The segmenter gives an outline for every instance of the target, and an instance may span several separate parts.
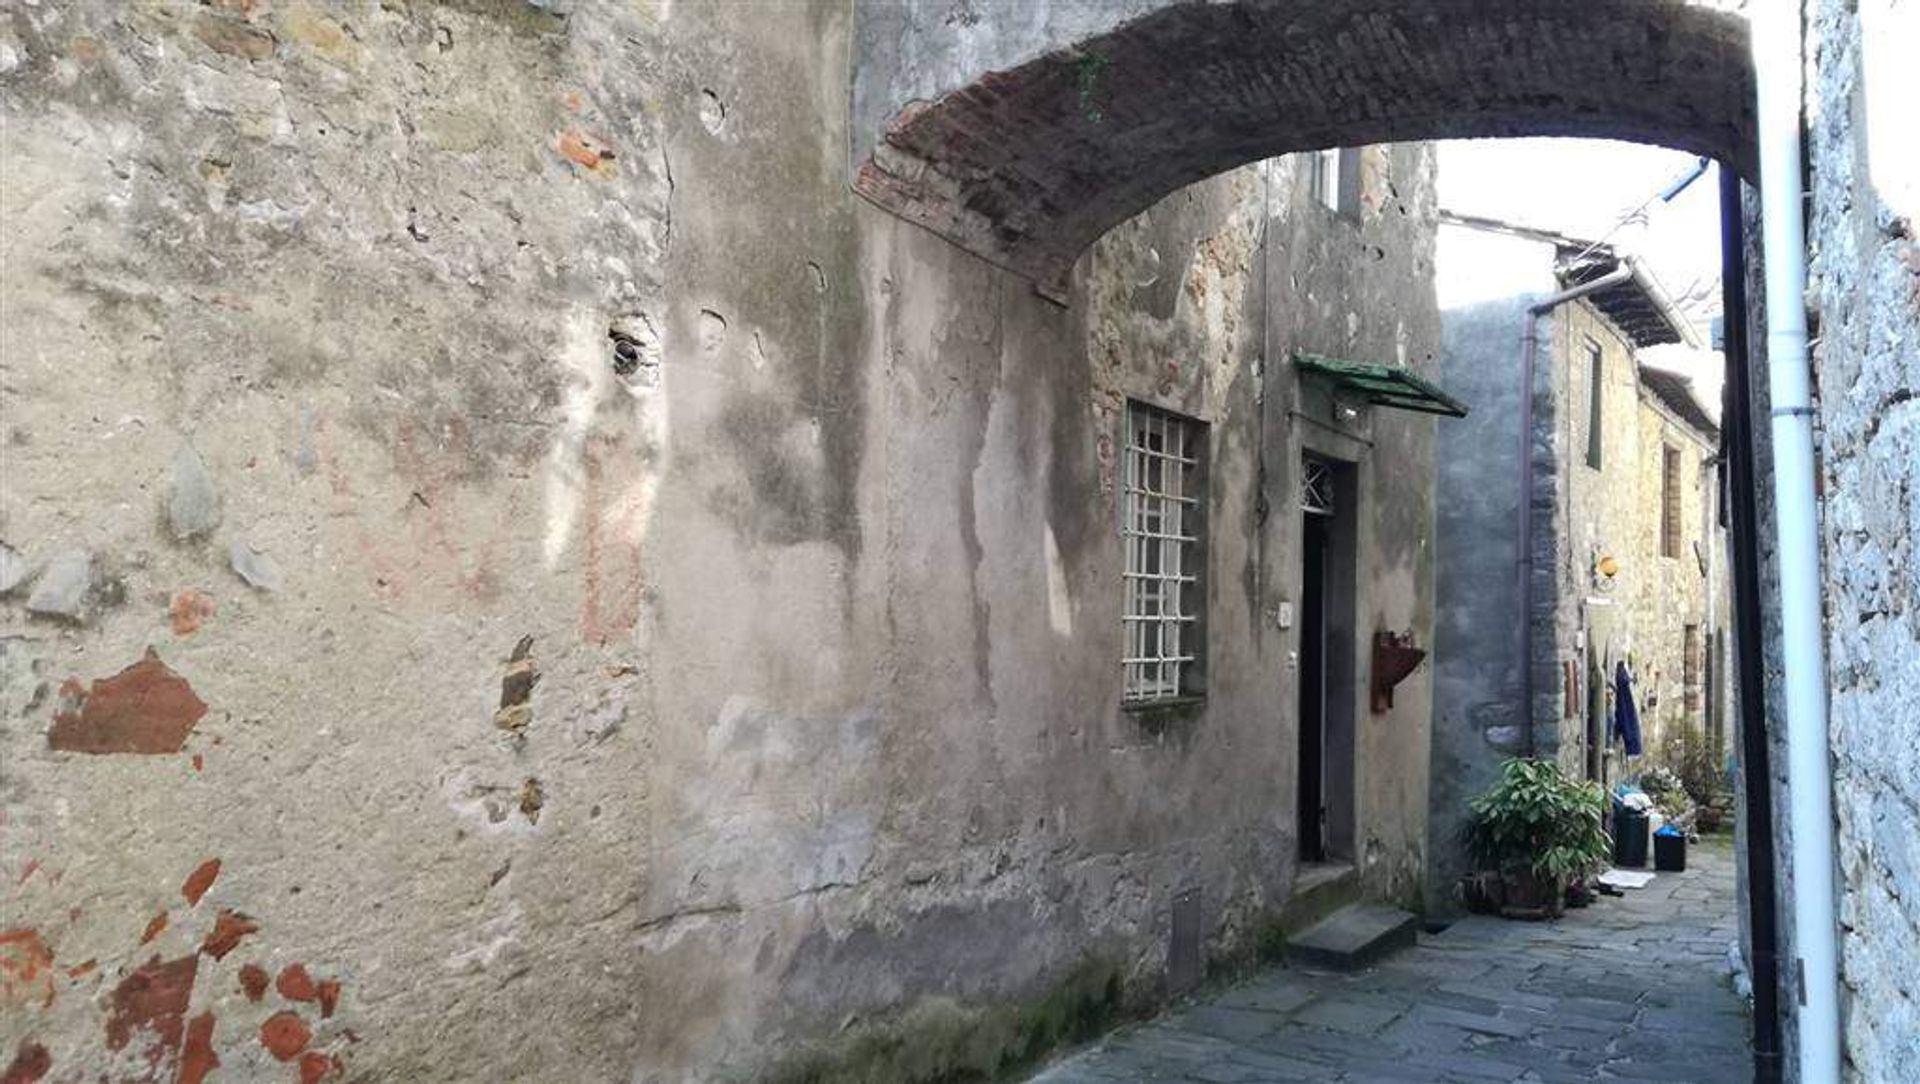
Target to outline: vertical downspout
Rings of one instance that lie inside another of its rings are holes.
[[[1781,1020],[1778,1003],[1777,923],[1772,778],[1765,700],[1751,373],[1748,341],[1745,240],[1740,178],[1723,164],[1720,180],[1724,349],[1723,455],[1727,464],[1736,675],[1744,781],[1749,922],[1751,933],[1754,1040],[1754,1078],[1757,1084],[1776,1084],[1781,1074]]]
[[[1832,802],[1812,415],[1806,320],[1806,284],[1802,140],[1803,43],[1801,3],[1775,0],[1754,8],[1752,40],[1757,96],[1756,121],[1762,191],[1768,361],[1783,657],[1793,888],[1792,905],[1797,963],[1799,1079],[1811,1084],[1840,1080],[1841,1064]]]

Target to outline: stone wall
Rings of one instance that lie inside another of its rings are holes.
[[[1855,1079],[1899,1079],[1920,1059],[1920,994],[1912,982],[1920,957],[1920,791],[1920,600],[1913,570],[1920,533],[1920,256],[1920,159],[1907,115],[1920,83],[1904,45],[1920,37],[1920,8],[1887,0],[1851,4],[1814,0],[1807,4],[1811,72],[1807,100],[1812,178],[1810,305],[1814,307],[1819,457],[1824,494],[1822,530],[1838,853],[1845,1047]]]
[[[1712,565],[1707,554],[1726,543],[1722,533],[1711,527],[1700,493],[1710,487],[1717,448],[1710,437],[1682,420],[1643,388],[1637,398],[1636,422],[1641,449],[1636,556],[1643,573],[1632,606],[1643,709],[1646,749],[1657,758],[1664,755],[1668,740],[1705,734],[1704,693],[1698,686],[1690,694],[1685,679],[1686,626],[1696,627],[1700,652],[1717,625],[1708,605],[1709,594],[1725,595],[1724,579],[1709,588],[1708,575],[1724,575],[1725,564]],[[1679,477],[1679,548],[1671,557],[1661,549],[1662,454],[1667,447],[1676,451]]]
[[[1172,974],[1228,969],[1259,951],[1292,884],[1296,637],[1276,617],[1299,592],[1294,463],[1310,443],[1352,459],[1361,497],[1354,653],[1379,627],[1423,631],[1431,621],[1431,419],[1362,411],[1344,437],[1283,361],[1296,348],[1434,366],[1432,155],[1417,145],[1369,153],[1369,204],[1351,221],[1317,207],[1280,160],[1183,190],[1105,240],[1074,272],[1068,304],[854,198],[846,178],[847,7],[461,3],[18,6],[0,22],[4,229],[0,663],[4,1057],[52,1061],[54,1078],[197,1079],[215,1064],[235,1078],[679,1080],[756,1077],[922,1079],[990,1069],[1164,997]],[[1117,409],[1130,396],[1193,412],[1212,424],[1209,700],[1180,719],[1144,720],[1119,709],[1120,559],[1114,488]],[[1424,864],[1426,675],[1416,673],[1388,714],[1359,713],[1356,861],[1372,894],[1410,902]]]

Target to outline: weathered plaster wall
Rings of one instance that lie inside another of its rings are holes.
[[[1810,304],[1817,307],[1815,362],[1818,396],[1831,726],[1835,776],[1846,1045],[1853,1075],[1863,1081],[1907,1076],[1920,1056],[1920,914],[1914,903],[1920,896],[1920,606],[1913,569],[1920,536],[1920,235],[1920,160],[1908,114],[1920,81],[1903,46],[1920,36],[1920,8],[1884,0],[1847,4],[1817,0],[1806,5],[1809,27],[1808,124],[1812,178]]]
[[[1293,635],[1271,616],[1298,591],[1290,509],[1304,398],[1281,359],[1294,348],[1432,363],[1432,157],[1420,147],[1374,152],[1372,202],[1358,225],[1320,215],[1280,161],[1195,186],[1118,231],[1080,266],[1070,306],[854,199],[845,184],[848,17],[844,5],[578,5],[563,13],[504,0],[449,4],[14,7],[0,24],[3,447],[0,799],[5,801],[2,1057],[45,1058],[65,1074],[196,1080],[214,1064],[233,1078],[676,1080],[844,1072],[907,1080],[1022,1055],[1165,991],[1176,895],[1196,898],[1200,951],[1225,965],[1257,951],[1293,879]],[[1112,490],[1118,403],[1129,394],[1199,413],[1213,424],[1212,696],[1192,717],[1149,726],[1119,710],[1120,560]],[[1362,416],[1359,637],[1430,623],[1429,419]],[[1362,877],[1376,895],[1407,899],[1422,867],[1425,675],[1414,675],[1387,716],[1360,715]]]
[[[1349,698],[1353,720],[1354,861],[1369,896],[1419,907],[1425,875],[1433,667],[1426,663],[1395,689],[1391,710],[1375,714],[1370,705],[1370,656],[1377,631],[1410,632],[1418,646],[1431,650],[1434,623],[1435,471],[1437,440],[1459,421],[1334,399],[1322,386],[1294,381],[1284,363],[1295,350],[1402,365],[1440,383],[1440,319],[1433,288],[1437,207],[1434,154],[1429,144],[1368,147],[1360,157],[1359,205],[1350,217],[1320,205],[1288,169],[1298,158],[1270,161],[1273,212],[1265,278],[1268,290],[1267,499],[1279,536],[1291,599],[1298,600],[1299,472],[1303,451],[1350,464],[1357,507],[1351,687],[1339,691]],[[1293,644],[1287,644],[1287,706],[1296,703]]]

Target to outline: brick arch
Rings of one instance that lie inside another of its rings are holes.
[[[955,18],[996,0],[905,0],[921,17],[893,15],[880,33],[863,26],[864,40],[886,40],[881,73],[856,71],[855,123],[877,121],[872,150],[857,162],[854,186],[864,197],[1061,296],[1076,257],[1104,232],[1186,184],[1259,158],[1331,146],[1448,138],[1548,135],[1606,138],[1661,144],[1719,159],[1753,177],[1753,86],[1745,18],[1699,0],[1115,0],[1110,8],[1132,15],[1107,28],[1058,25],[1087,19],[1078,0],[1031,0],[1002,14],[1038,44],[1029,59],[974,73],[952,58],[1009,52],[1003,42],[955,42],[996,17]],[[942,94],[909,98],[904,57],[945,63]],[[891,89],[899,102],[886,101],[862,102],[863,86]]]

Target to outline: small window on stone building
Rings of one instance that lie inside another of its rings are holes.
[[[1201,696],[1204,635],[1201,610],[1204,597],[1204,463],[1207,432],[1203,423],[1140,403],[1129,402],[1126,415],[1122,531],[1125,554],[1123,613],[1124,634],[1123,701],[1136,706]]]
[[[1360,216],[1361,177],[1360,162],[1361,148],[1330,148],[1309,154],[1307,158],[1306,181],[1313,198],[1323,206],[1343,216],[1357,220]]]
[[[1683,709],[1690,718],[1700,709],[1702,687],[1703,649],[1699,625],[1689,624],[1683,627],[1682,689],[1683,697]]]
[[[1588,420],[1586,463],[1590,468],[1601,469],[1603,462],[1603,424],[1604,378],[1603,358],[1601,346],[1589,339],[1586,344],[1588,374]]]
[[[1680,555],[1682,530],[1681,523],[1682,507],[1681,502],[1680,451],[1671,445],[1663,445],[1662,454],[1660,528],[1661,532],[1661,553],[1663,557],[1676,558]]]

